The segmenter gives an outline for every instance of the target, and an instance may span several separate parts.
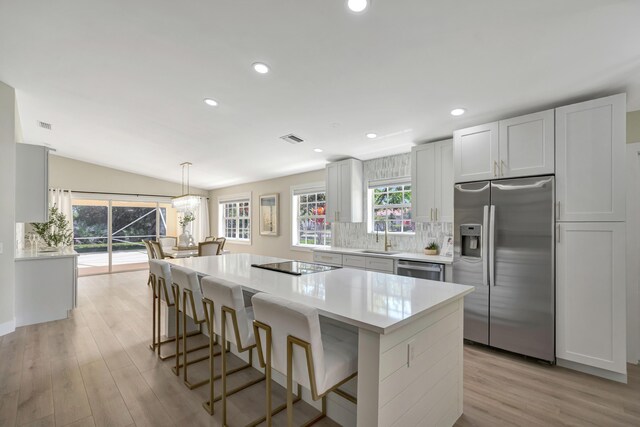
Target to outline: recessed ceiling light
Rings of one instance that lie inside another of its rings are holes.
[[[366,136],[367,138],[372,139],[373,139],[377,138],[377,134],[375,133],[367,133]]]
[[[313,151],[317,153],[319,153],[323,152],[323,150],[319,148],[315,148]]]
[[[255,71],[261,74],[265,74],[269,72],[270,70],[270,68],[266,64],[258,62],[257,62],[253,64],[253,67]]]
[[[452,110],[451,110],[450,114],[454,116],[460,116],[462,115],[467,111],[463,108],[456,108]]]
[[[349,9],[354,12],[361,12],[365,10],[368,6],[369,1],[367,0],[348,0],[347,3]]]
[[[212,106],[218,106],[218,102],[216,100],[209,98],[205,98],[204,101],[207,105]]]

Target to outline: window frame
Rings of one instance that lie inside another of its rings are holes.
[[[411,212],[413,199],[413,191],[411,177],[397,177],[399,178],[379,179],[381,180],[369,181],[367,185],[367,230],[368,234],[376,234],[374,227],[374,212],[376,208],[387,206],[394,208],[408,208]],[[410,188],[411,196],[411,202],[407,203],[383,205],[374,205],[374,200],[373,193],[376,188],[387,187],[397,187],[402,185],[404,193],[406,191],[403,187],[407,186]],[[413,218],[410,219],[413,224],[413,231],[388,231],[388,234],[400,236],[413,236],[416,234],[415,229],[415,222]]]
[[[251,192],[218,197],[218,235],[226,238],[229,243],[237,244],[252,245],[252,233],[253,229],[252,212],[253,214]],[[248,219],[248,238],[246,239],[235,237],[226,237],[226,230],[225,221],[228,217],[224,216],[226,212],[225,205],[233,203],[248,203],[248,217],[240,216],[240,215],[228,218],[236,220],[236,236],[238,235],[240,219]]]
[[[325,193],[325,208],[327,201],[326,186],[324,182],[318,182],[316,183],[292,186],[291,191],[291,248],[293,250],[310,252],[316,249],[323,248],[327,248],[331,247],[331,244],[325,245],[317,245],[301,244],[299,238],[299,220],[299,197],[304,194]],[[311,217],[318,218],[324,217],[325,222],[325,231],[332,237],[331,224],[327,222],[326,211],[324,215],[316,215]],[[328,225],[329,230],[326,229]]]

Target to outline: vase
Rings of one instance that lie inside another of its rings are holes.
[[[434,249],[424,249],[424,254],[427,255],[436,255],[438,254],[438,250]]]
[[[194,240],[189,231],[184,228],[183,227],[183,232],[178,238],[178,246],[181,247],[188,247],[193,246],[195,245]]]

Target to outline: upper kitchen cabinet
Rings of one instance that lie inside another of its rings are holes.
[[[326,217],[328,222],[363,222],[363,165],[361,161],[356,159],[348,159],[328,164],[326,168],[326,188],[327,192],[326,203]]]
[[[48,221],[48,160],[49,150],[47,147],[18,143],[16,146],[16,208],[15,212],[16,222],[44,222]]]
[[[554,109],[549,110],[505,120],[499,121],[499,154],[500,158],[498,167],[500,178],[506,178],[551,174],[555,173],[554,156]]]
[[[411,158],[412,184],[412,217],[415,222],[425,222],[436,221],[453,222],[453,140],[446,140],[412,147]]]
[[[498,177],[498,170],[497,166],[499,149],[498,140],[498,123],[494,122],[460,130],[454,131],[454,158],[455,182],[464,182],[486,180]]]
[[[612,96],[567,106],[556,109],[556,162],[557,220],[565,222],[578,221],[625,221],[625,171],[626,93]]]
[[[455,182],[462,182],[541,175],[554,173],[554,110],[545,111],[455,131],[454,138]]]

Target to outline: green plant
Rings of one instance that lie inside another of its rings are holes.
[[[439,246],[436,242],[432,242],[428,244],[425,249],[430,250],[439,250]]]
[[[70,227],[70,225],[64,214],[58,210],[57,206],[53,205],[49,211],[49,221],[42,223],[30,223],[36,233],[49,247],[70,246],[73,238],[73,233]]]
[[[185,212],[181,219],[179,221],[180,227],[184,228],[189,224],[195,220],[195,215],[191,212]]]

